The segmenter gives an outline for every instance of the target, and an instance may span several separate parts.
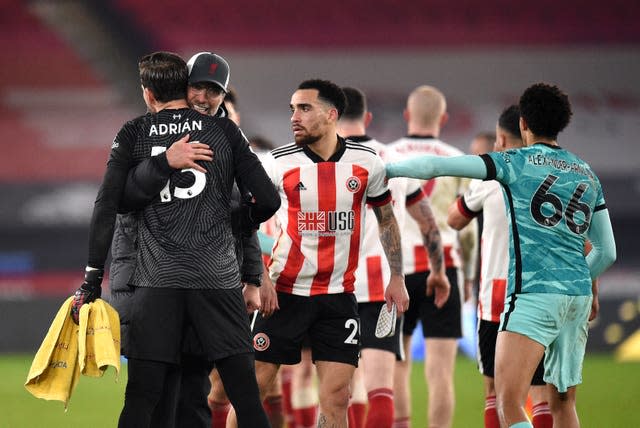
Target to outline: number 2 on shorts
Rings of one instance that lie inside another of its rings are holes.
[[[359,327],[358,321],[356,319],[350,318],[352,319],[347,319],[345,323],[345,329],[351,329],[351,331],[347,338],[345,339],[344,343],[349,344],[358,344],[358,340],[356,339],[356,335],[358,331]]]

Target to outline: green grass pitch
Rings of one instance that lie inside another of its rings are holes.
[[[5,355],[0,357],[0,428],[34,428],[39,427],[58,428],[112,428],[117,426],[117,421],[122,405],[126,380],[126,364],[116,383],[114,369],[109,369],[102,379],[82,377],[72,397],[66,414],[62,403],[36,399],[25,390],[23,386],[33,355]],[[616,363],[611,356],[599,355],[588,355],[584,363],[583,383],[578,389],[578,410],[583,428],[612,428],[638,426],[637,408],[640,389],[640,363]],[[453,427],[458,428],[482,427],[483,413],[482,381],[473,361],[462,356],[457,359],[455,380],[456,406]],[[426,427],[426,389],[423,379],[422,363],[415,362],[412,373],[413,409],[412,427],[417,428]]]

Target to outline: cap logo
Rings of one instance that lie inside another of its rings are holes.
[[[211,75],[215,74],[216,71],[218,67],[218,64],[216,63],[212,63],[209,68],[209,74]]]

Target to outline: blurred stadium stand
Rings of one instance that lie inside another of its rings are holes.
[[[40,16],[35,3],[30,6],[22,1],[4,1],[0,47],[9,55],[3,55],[0,88],[2,95],[0,102],[0,137],[5,145],[11,144],[11,156],[0,163],[0,179],[4,182],[41,182],[51,180],[95,180],[101,174],[114,131],[125,120],[133,115],[135,111],[126,109],[119,96],[87,59],[82,57],[55,28],[51,28]]]
[[[123,10],[131,14],[145,31],[154,34],[159,45],[174,51],[210,44],[213,38],[218,46],[251,48],[262,47],[302,48],[367,47],[447,47],[465,45],[528,45],[624,43],[640,40],[635,18],[640,10],[636,2],[620,0],[608,1],[605,8],[601,1],[569,1],[539,0],[535,2],[515,2],[504,0],[485,2],[474,0],[449,1],[445,0],[411,1],[381,0],[348,0],[335,3],[319,0],[312,0],[301,3],[295,0],[255,1],[191,0],[185,10],[185,4],[178,2],[146,0],[116,0],[116,4]]]
[[[634,323],[640,319],[640,229],[636,226],[640,204],[640,146],[634,142],[640,132],[640,89],[636,83],[640,70],[640,3],[626,0],[565,2],[445,1],[344,0],[334,5],[326,2],[193,0],[187,3],[155,0],[76,0],[38,1],[0,0],[0,94],[0,183],[4,202],[0,206],[0,319],[10,326],[21,325],[25,316],[32,321],[20,331],[0,329],[0,352],[35,349],[62,299],[78,287],[86,260],[87,226],[111,141],[123,122],[144,112],[137,75],[137,58],[153,50],[172,50],[186,57],[201,50],[213,50],[225,56],[231,63],[232,83],[237,87],[245,134],[260,134],[280,144],[290,141],[288,99],[299,80],[318,76],[365,90],[375,118],[369,134],[388,142],[405,133],[401,115],[407,93],[419,84],[435,84],[447,95],[451,118],[442,138],[465,150],[474,133],[494,127],[495,119],[505,105],[515,102],[522,89],[537,79],[555,82],[569,92],[575,111],[573,122],[559,141],[588,160],[601,176],[617,236],[619,262],[603,279],[602,294],[608,308],[626,307],[623,318],[617,310],[604,311],[590,346],[609,350],[637,328]],[[635,302],[636,315],[629,317],[629,302]],[[609,327],[615,323],[622,325],[612,333]]]

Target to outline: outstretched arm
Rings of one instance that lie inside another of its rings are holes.
[[[441,176],[448,176],[465,177],[483,179],[487,177],[487,169],[485,163],[480,156],[470,155],[447,157],[428,155],[418,157],[414,158],[392,163],[386,165],[387,178],[400,177],[407,177],[421,179],[429,179]]]
[[[391,276],[390,281],[385,292],[385,299],[387,303],[387,307],[390,311],[392,303],[396,304],[398,313],[402,313],[408,309],[409,301],[409,297],[404,282],[404,277],[402,271],[402,258],[400,234],[398,225],[390,202],[385,205],[372,208],[375,214],[379,225],[380,240],[389,264],[391,272]]]

